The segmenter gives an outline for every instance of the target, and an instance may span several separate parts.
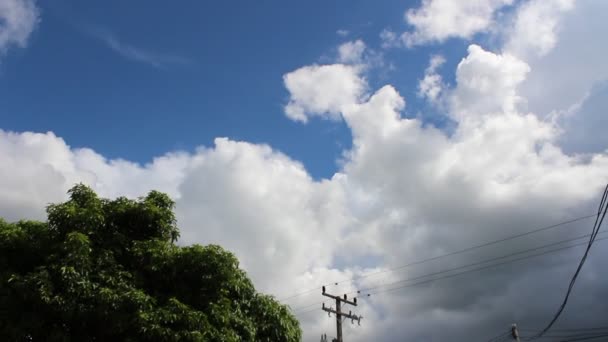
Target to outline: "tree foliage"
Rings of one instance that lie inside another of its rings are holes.
[[[269,296],[257,293],[235,256],[216,245],[182,247],[175,244],[179,234],[173,212],[174,203],[167,195],[154,191],[137,200],[118,198],[114,200],[100,199],[89,187],[77,185],[69,191],[70,199],[64,203],[50,205],[47,209],[48,222],[23,221],[8,223],[0,219],[0,341],[80,341],[103,340],[130,341],[300,341],[301,333],[298,322],[286,307]]]

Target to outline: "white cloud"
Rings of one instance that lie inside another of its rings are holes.
[[[488,30],[493,25],[495,12],[505,6],[512,4],[514,0],[479,0],[475,1],[463,0],[423,0],[419,8],[407,10],[405,17],[407,22],[413,27],[413,31],[405,33],[402,38],[408,46],[417,45],[432,42],[442,42],[449,38],[459,38],[470,39],[474,34]]]
[[[285,108],[286,115],[294,121],[307,122],[309,116],[320,116],[337,119],[344,106],[356,103],[363,94],[366,88],[365,82],[358,75],[360,71],[359,67],[340,64],[332,65],[315,65],[304,67],[284,75],[283,79],[286,87],[290,93],[290,99]]]
[[[43,205],[64,199],[67,187],[82,180],[105,196],[138,196],[152,188],[167,192],[177,199],[178,223],[182,229],[182,243],[220,243],[235,252],[259,288],[280,297],[366,272],[359,262],[373,260],[371,268],[378,271],[510,235],[591,212],[607,179],[608,157],[604,140],[595,142],[585,159],[562,151],[563,128],[559,122],[543,120],[543,108],[568,108],[574,103],[593,107],[593,85],[607,77],[604,44],[590,44],[578,34],[585,32],[599,42],[604,30],[580,31],[588,26],[604,28],[603,2],[573,8],[564,20],[551,49],[530,59],[506,48],[493,52],[473,44],[458,65],[453,88],[443,85],[439,95],[448,99],[445,109],[458,126],[449,135],[415,118],[403,117],[406,101],[393,86],[385,85],[371,94],[360,67],[342,64],[305,66],[283,76],[290,97],[284,112],[293,120],[304,122],[317,117],[345,120],[352,134],[352,148],[344,152],[342,168],[331,179],[313,180],[303,165],[269,146],[218,138],[213,147],[201,147],[194,153],[166,153],[145,165],[122,160],[109,160],[89,149],[73,149],[54,134],[0,132],[0,215],[12,220],[23,217],[43,218]],[[362,328],[344,327],[348,341],[422,340],[427,341],[468,341],[473,336],[492,337],[515,321],[538,327],[544,325],[560,299],[581,250],[544,258],[367,298],[354,310],[365,317]],[[360,281],[329,287],[332,292],[341,293],[441,270],[587,233],[590,222],[586,221],[507,243]],[[608,280],[603,276],[608,250],[597,245],[561,321],[572,327],[602,325],[607,309],[596,301],[608,295]],[[332,320],[319,311],[301,316],[306,341],[316,341],[322,332],[332,334]],[[318,302],[321,298],[316,291],[289,301],[294,308]],[[436,74],[442,59],[432,58],[427,73]],[[549,105],[539,100],[542,96],[553,99]],[[542,90],[538,94],[531,90],[532,85]],[[583,95],[568,97],[568,91]]]
[[[340,29],[336,31],[336,34],[341,37],[345,37],[349,35],[350,32],[348,30],[342,29]]]
[[[384,86],[367,100],[342,106],[342,115],[353,135],[353,148],[346,154],[346,162],[340,174],[353,210],[352,214],[359,227],[343,238],[349,248],[373,255],[377,253],[383,255],[385,266],[402,264],[404,260],[413,260],[466,246],[472,236],[486,242],[493,236],[504,236],[521,229],[559,220],[594,205],[599,190],[608,179],[603,170],[608,166],[608,156],[602,153],[593,155],[586,161],[566,154],[557,146],[558,128],[554,123],[539,120],[537,115],[519,110],[523,100],[518,88],[530,72],[529,65],[512,55],[491,53],[476,45],[470,45],[467,56],[459,63],[456,73],[456,86],[450,90],[449,113],[458,124],[456,131],[449,137],[432,127],[423,128],[422,121],[400,117],[406,103],[393,87]],[[445,340],[444,332],[433,333],[431,326],[444,325],[456,341],[465,340],[467,334],[457,333],[465,326],[480,328],[479,317],[484,317],[486,327],[491,327],[509,317],[514,306],[500,307],[514,300],[511,295],[530,292],[530,282],[539,282],[537,266],[519,268],[520,275],[507,282],[500,272],[491,274],[483,288],[471,288],[470,282],[458,281],[447,287],[418,291],[417,300],[395,294],[378,300],[372,315],[381,313],[387,317],[415,316],[421,318],[406,327],[391,318],[380,319],[379,327],[371,332],[398,330],[400,334],[385,334],[377,340],[403,339],[403,333],[424,340]],[[541,326],[546,318],[547,304],[559,300],[561,291],[547,291],[532,304],[528,303],[528,310],[524,315]],[[563,279],[570,269],[551,266],[542,274],[547,279]],[[493,254],[487,250],[481,254],[464,258],[472,262]],[[454,291],[464,291],[468,294],[462,299],[452,298]],[[543,240],[525,240],[520,247],[531,246]],[[600,282],[589,286],[596,292],[606,285]],[[493,252],[512,251],[516,246],[500,247]],[[350,336],[356,340],[364,340],[372,336],[363,334]],[[446,316],[434,316],[437,307],[446,312]],[[562,230],[556,238],[571,236]],[[435,253],[427,251],[430,245],[437,249]],[[431,65],[436,68],[441,60],[437,59]],[[463,311],[451,312],[451,305]],[[403,301],[405,308],[394,308]],[[449,325],[452,320],[458,320],[459,324]],[[468,305],[476,305],[469,309],[463,309]]]
[[[4,54],[11,46],[22,47],[26,47],[28,39],[36,27],[39,20],[39,12],[34,0],[2,0],[0,3],[0,54]]]
[[[0,173],[4,178],[2,185],[4,195],[0,200],[0,216],[13,220],[28,216],[40,219],[44,217],[44,208],[50,202],[55,202],[64,199],[68,188],[77,182],[82,181],[95,187],[102,195],[114,197],[119,195],[138,196],[152,189],[157,188],[174,196],[178,196],[177,186],[181,180],[187,157],[184,153],[173,153],[154,159],[150,164],[143,166],[122,159],[108,160],[90,149],[72,149],[60,138],[49,132],[45,134],[28,132],[14,133],[0,130]]]
[[[341,44],[338,48],[338,62],[346,64],[359,64],[363,62],[363,55],[366,49],[365,43],[361,40],[354,40],[356,41],[351,41]]]
[[[599,43],[604,39],[604,34],[608,29],[608,22],[599,14],[608,12],[608,3],[603,1],[578,1],[573,4],[569,1],[549,1],[541,2],[532,1],[523,4],[518,13],[532,12],[524,18],[538,18],[544,20],[526,34],[524,24],[511,26],[507,33],[504,50],[526,60],[532,70],[520,86],[522,95],[526,100],[526,108],[541,118],[554,120],[560,125],[563,135],[560,139],[560,146],[571,152],[585,153],[591,151],[597,152],[602,150],[603,141],[600,124],[605,116],[605,112],[598,102],[601,97],[598,92],[608,79],[608,65],[604,60],[608,52],[608,45]],[[521,21],[514,20],[514,24]]]
[[[515,112],[517,106],[522,100],[517,92],[517,88],[525,79],[530,69],[526,63],[509,54],[497,54],[484,50],[479,45],[471,45],[468,49],[468,56],[459,63],[456,73],[457,86],[454,91],[453,103],[454,109],[452,114],[460,118],[482,115],[491,115],[498,112]]]
[[[291,294],[294,290],[308,287],[312,284],[350,277],[355,273],[347,269],[336,269],[332,267],[336,244],[341,233],[353,223],[347,210],[345,193],[339,179],[314,181],[301,164],[265,145],[258,145],[221,138],[216,139],[214,148],[200,148],[193,154],[180,152],[165,154],[144,165],[122,160],[109,160],[89,149],[74,149],[52,133],[13,133],[0,130],[0,188],[0,216],[11,221],[23,218],[44,219],[44,209],[48,203],[66,200],[66,190],[79,181],[93,187],[101,196],[114,197],[121,195],[136,197],[156,188],[176,198],[176,212],[182,235],[179,243],[218,243],[234,252],[259,289],[280,296]],[[289,301],[293,307],[309,304],[310,296]],[[312,316],[302,322],[310,329],[317,325],[318,317]],[[355,288],[344,287],[350,291]]]
[[[376,271],[461,248],[584,213],[595,202],[599,188],[607,181],[608,155],[596,154],[585,162],[563,153],[554,145],[553,124],[517,110],[517,106],[505,105],[517,97],[517,85],[526,77],[528,66],[512,56],[495,54],[473,45],[459,66],[453,95],[459,126],[451,136],[431,127],[424,127],[420,120],[401,117],[406,102],[392,86],[384,86],[368,98],[362,97],[367,82],[351,67],[341,65],[304,67],[284,76],[294,104],[317,114],[332,111],[342,116],[353,134],[353,148],[345,154],[345,165],[330,179],[314,181],[301,164],[267,146],[219,138],[213,147],[199,149],[194,153],[165,154],[145,166],[122,160],[108,160],[89,149],[73,149],[53,134],[0,133],[0,217],[42,217],[44,204],[65,199],[65,190],[79,180],[91,185],[103,196],[140,195],[150,189],[159,189],[177,198],[178,223],[182,230],[182,243],[220,243],[236,253],[258,288],[281,296],[367,272],[356,263],[371,255],[380,257]],[[516,272],[500,270],[452,280],[362,300],[356,312],[364,316],[363,328],[345,328],[346,337],[353,341],[418,339],[431,341],[466,340],[471,329],[488,336],[515,317],[538,327],[562,292],[556,287],[537,292],[538,283],[562,282],[571,270],[568,263],[555,265],[551,262],[573,260],[579,254],[573,253],[558,259],[543,259],[539,265],[518,265]],[[435,271],[568,236],[567,229],[539,240],[529,239],[464,256],[361,281],[358,285],[331,286],[331,291],[339,293]],[[306,341],[315,341],[331,321],[319,312],[301,316]],[[600,277],[580,282],[589,296],[598,296],[607,283]],[[295,308],[317,302],[320,294],[314,292],[288,302]],[[337,85],[336,77],[358,85],[345,94],[331,90]],[[589,306],[585,309],[594,313],[587,324],[599,323],[603,309]],[[606,265],[590,263],[585,271],[599,272]],[[486,104],[484,96],[504,97]],[[577,301],[585,302],[586,295],[578,294]],[[482,108],[493,108],[490,113],[481,113]],[[482,106],[470,103],[483,98]],[[581,226],[572,235],[582,234]],[[324,91],[311,90],[312,85]]]
[[[367,74],[371,73],[372,69],[377,72],[383,72],[392,69],[393,66],[385,62],[384,54],[376,50],[369,48],[362,40],[358,39],[352,41],[348,41],[341,44],[337,47],[337,55],[335,59],[335,63],[340,64],[353,66],[358,75]]]
[[[393,31],[388,29],[384,29],[380,34],[379,36],[381,41],[381,46],[386,49],[386,48],[390,48],[397,47],[401,45],[401,41],[399,37],[398,38],[398,34]]]
[[[584,1],[576,3],[575,7],[560,16],[559,23],[559,37],[554,40],[553,48],[548,51],[540,58],[531,55],[529,63],[533,71],[522,85],[523,91],[528,99],[530,109],[543,115],[547,115],[552,111],[562,111],[581,101],[589,92],[594,85],[608,79],[608,65],[604,62],[605,56],[608,52],[608,47],[604,44],[599,43],[603,38],[603,34],[608,28],[608,24],[600,14],[608,10],[608,3],[601,1]],[[518,34],[508,41],[520,39]]]
[[[417,95],[428,100],[432,103],[437,103],[439,99],[441,93],[445,87],[443,80],[441,75],[437,73],[437,69],[443,64],[445,63],[445,58],[440,55],[433,55],[430,60],[429,65],[425,71],[424,77],[419,81],[418,86],[418,91]]]
[[[440,66],[444,64],[446,60],[443,56],[439,55],[433,55],[430,60],[429,62],[429,66],[426,71],[430,73],[432,73],[436,71]]]
[[[608,106],[608,80],[595,85],[586,97],[581,102],[570,111],[564,113],[556,120],[559,124],[563,131],[559,138],[560,144],[565,151],[582,154],[589,153],[598,153],[604,151],[608,148],[608,135],[604,134],[604,127],[608,127],[608,116],[605,111]]]
[[[314,182],[301,164],[266,146],[232,141],[225,139],[216,139],[214,148],[199,152],[200,161],[190,169],[180,188],[180,196],[178,211],[183,226],[195,228],[201,222],[205,222],[203,230],[189,229],[183,235],[183,240],[188,243],[203,241],[220,244],[236,252],[242,263],[261,287],[274,293],[285,291],[285,282],[290,283],[304,271],[322,269],[332,264],[330,241],[335,241],[349,219],[344,210],[344,195],[340,187],[330,181]]]
[[[548,53],[555,45],[557,41],[557,31],[560,20],[563,15],[574,8],[574,0],[531,0],[518,7],[512,27],[507,31],[508,40],[506,43],[505,50],[524,58],[534,55],[542,56]]]
[[[90,30],[91,34],[98,38],[111,49],[123,57],[129,60],[150,65],[157,68],[162,68],[171,65],[183,65],[191,63],[189,59],[173,54],[160,53],[142,49],[120,41],[113,35],[106,30],[100,29],[96,29],[94,30]]]
[[[44,209],[48,203],[65,200],[67,188],[78,182],[83,182],[93,187],[101,196],[116,197],[121,195],[136,197],[156,189],[167,193],[177,200],[177,213],[182,232],[181,243],[219,243],[236,252],[244,266],[256,281],[256,285],[277,294],[298,285],[297,278],[307,271],[321,273],[314,278],[323,276],[323,270],[332,263],[331,243],[350,220],[344,211],[345,198],[338,181],[313,181],[301,164],[267,146],[218,138],[213,148],[201,148],[192,154],[180,152],[165,154],[144,165],[118,159],[109,160],[89,149],[73,149],[52,133],[13,133],[0,130],[0,169],[2,193],[0,197],[0,216],[12,221],[22,218],[44,219]],[[281,277],[287,277],[290,281],[274,282]]]

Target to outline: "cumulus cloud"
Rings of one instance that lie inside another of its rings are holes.
[[[335,62],[340,64],[354,66],[357,75],[368,74],[374,69],[381,72],[391,69],[393,66],[385,62],[384,53],[368,47],[361,39],[350,41],[348,41],[341,44],[337,47],[337,55],[335,59]]]
[[[0,2],[0,54],[5,54],[8,49],[12,46],[24,48],[26,46],[29,38],[36,27],[39,20],[39,12],[34,0],[4,0]]]
[[[440,55],[433,55],[430,60],[429,65],[425,71],[424,77],[420,80],[418,84],[418,96],[426,99],[432,103],[437,103],[440,95],[444,87],[442,76],[436,71],[441,65],[445,63],[445,58]]]
[[[506,43],[505,50],[524,58],[534,55],[542,56],[548,53],[555,45],[557,41],[557,32],[561,17],[566,13],[574,8],[574,0],[531,0],[518,7],[512,26],[507,32],[508,40]]]
[[[517,92],[517,88],[525,79],[527,74],[530,70],[529,66],[523,61],[509,54],[496,54],[485,50],[476,44],[468,47],[468,56],[461,61],[457,67],[456,76],[457,85],[453,99],[454,110],[452,114],[461,118],[477,115],[489,115],[499,112],[514,112],[521,99]]]
[[[568,212],[581,211],[596,199],[599,189],[608,179],[603,171],[608,165],[606,154],[595,154],[588,163],[564,154],[555,144],[555,128],[552,123],[541,121],[534,115],[518,111],[517,85],[522,82],[529,70],[526,64],[512,56],[496,54],[471,45],[468,55],[459,65],[451,112],[460,125],[451,137],[431,127],[424,128],[421,121],[401,117],[406,101],[390,86],[381,88],[363,103],[347,107],[342,116],[353,132],[353,148],[342,171],[349,191],[359,190],[372,197],[359,204],[353,215],[361,225],[355,234],[348,237],[351,248],[366,251],[382,251],[386,267],[403,264],[405,260],[415,260],[464,247],[471,238],[487,241],[493,236],[505,236],[545,222],[557,222]],[[388,294],[373,300],[375,307],[368,315],[384,314],[385,319],[373,322],[381,324],[369,335],[357,333],[350,337],[362,341],[369,339],[388,341],[409,338],[421,340],[444,341],[448,336],[455,341],[468,341],[467,326],[490,337],[514,318],[539,327],[550,311],[546,306],[558,300],[562,292],[554,288],[538,295],[542,279],[567,279],[568,269],[549,263],[544,271],[539,271],[538,264],[519,267],[517,277],[510,271],[490,272],[483,277],[483,285],[476,286],[466,279],[403,293]],[[414,276],[485,257],[540,244],[544,239],[530,239],[515,245],[505,246],[460,258],[459,263],[444,261],[438,265],[403,272],[402,277]],[[593,284],[587,283],[594,293],[601,293],[607,284],[599,280]],[[544,237],[552,239],[572,236],[573,232],[566,230]],[[514,303],[526,304],[526,312],[522,314]],[[536,299],[527,303],[512,296],[529,297]],[[577,254],[569,254],[557,260],[576,259]],[[584,322],[569,315],[571,325]],[[411,318],[407,323],[390,316]],[[377,336],[378,330],[395,332]],[[450,332],[433,330],[439,325]],[[594,306],[595,313],[602,312],[602,307]],[[583,232],[579,226],[570,229]],[[391,282],[389,277],[378,282]]]
[[[514,0],[490,0],[474,1],[460,0],[456,1],[452,0],[423,0],[419,8],[411,9],[406,12],[405,16],[407,23],[413,27],[412,31],[404,33],[402,37],[403,41],[409,46],[422,44],[432,42],[441,42],[451,38],[462,38],[469,39],[475,34],[487,30],[493,25],[495,12],[505,6],[512,4]]]
[[[597,14],[608,10],[608,3],[600,1],[577,2],[575,7],[562,14],[558,22],[559,30],[559,35],[554,38],[550,49],[540,58],[530,58],[529,63],[532,67],[532,72],[524,84],[526,96],[528,97],[533,110],[547,113],[554,109],[563,109],[581,100],[589,91],[593,85],[608,78],[608,66],[603,61],[608,49],[605,44],[595,44],[590,42],[599,41],[603,33],[608,27],[606,21]],[[515,36],[509,40],[517,40],[519,36]]]
[[[234,251],[259,288],[281,297],[316,286],[391,268],[409,261],[423,259],[589,212],[603,183],[607,181],[608,156],[599,152],[586,161],[567,155],[554,144],[553,124],[517,110],[517,106],[503,105],[517,97],[517,86],[527,74],[527,65],[513,57],[493,53],[473,45],[459,65],[453,94],[458,128],[451,136],[418,120],[402,117],[406,102],[393,86],[386,85],[365,98],[360,90],[337,102],[322,100],[306,86],[288,87],[299,106],[321,115],[332,110],[345,120],[353,135],[353,146],[345,155],[345,164],[331,179],[313,180],[303,165],[268,146],[219,138],[212,147],[202,147],[193,153],[170,153],[143,165],[123,160],[109,160],[89,149],[73,149],[53,133],[0,133],[0,188],[0,215],[13,219],[42,216],[44,204],[65,199],[65,190],[79,180],[91,185],[104,196],[139,195],[152,188],[167,192],[177,199],[178,223],[182,229],[181,243],[219,243]],[[573,252],[531,263],[503,268],[408,289],[378,294],[362,300],[356,312],[364,316],[363,327],[346,327],[346,337],[351,341],[416,339],[428,341],[469,340],[471,330],[478,336],[492,336],[515,320],[539,327],[563,293],[563,287],[549,285],[565,283],[578,254]],[[564,229],[429,264],[329,287],[332,292],[341,293],[394,282],[588,232],[585,225],[569,225]],[[586,314],[565,316],[571,324],[599,324],[606,307],[589,305],[590,297],[605,295],[606,281],[603,277],[583,277],[572,309],[584,307]],[[347,78],[364,89],[368,87],[362,76],[343,65],[306,67],[300,77],[322,89],[331,89],[336,79],[311,74],[322,69],[352,71]],[[315,341],[321,332],[331,333],[331,319],[317,311],[299,313],[307,341]],[[316,291],[287,301],[293,308],[317,304],[320,295]],[[506,97],[481,106],[472,105],[473,93]],[[585,267],[585,274],[599,274],[606,264],[596,260]],[[376,262],[368,268],[361,267],[359,262],[373,256]],[[480,113],[481,108],[492,108],[489,113]]]
[[[67,188],[80,180],[92,186],[103,196],[138,196],[153,188],[164,191],[177,199],[178,223],[183,231],[180,243],[220,243],[235,252],[259,289],[283,297],[327,283],[330,292],[341,293],[372,287],[392,289],[388,284],[589,233],[591,221],[581,221],[519,239],[418,265],[334,285],[336,281],[388,270],[407,263],[443,254],[593,212],[601,188],[607,181],[608,157],[604,140],[595,143],[584,159],[562,147],[568,124],[544,119],[538,102],[529,87],[532,81],[543,87],[543,95],[556,97],[551,82],[567,84],[562,72],[544,70],[543,64],[506,48],[493,51],[473,43],[457,66],[454,87],[442,86],[446,113],[457,123],[450,135],[416,118],[405,117],[406,100],[391,84],[372,90],[359,66],[340,64],[306,66],[286,74],[283,79],[290,96],[284,110],[289,118],[303,123],[318,117],[344,120],[352,134],[352,148],[344,152],[341,168],[329,179],[314,180],[302,164],[270,146],[218,138],[213,146],[199,148],[193,153],[176,152],[162,155],[143,165],[124,160],[106,158],[90,149],[75,149],[53,134],[0,132],[0,215],[12,221],[23,217],[43,218],[46,203],[64,200]],[[386,341],[409,340],[436,341],[468,341],[493,337],[515,322],[532,329],[542,326],[556,309],[581,252],[575,249],[539,258],[362,298],[356,312],[364,316],[363,327],[344,327],[348,341]],[[587,22],[603,23],[601,3],[572,9],[565,20],[552,49],[534,58],[581,72],[569,86],[575,91],[589,89],[607,73],[598,56],[605,46],[586,46],[575,34]],[[608,280],[603,276],[608,250],[597,244],[559,324],[573,328],[604,325],[608,307],[596,298],[608,296]],[[319,293],[315,291],[284,301],[294,308],[308,307],[316,311],[298,311],[307,341],[317,341],[321,333],[333,334],[333,321],[318,310]],[[598,87],[582,101],[576,96],[563,104],[579,103],[593,113],[604,88]],[[589,59],[568,59],[572,47],[588,48]],[[427,73],[436,73],[442,59],[432,58]]]
[[[343,107],[358,102],[359,98],[364,94],[366,87],[364,80],[359,77],[360,67],[340,64],[332,65],[314,65],[304,67],[284,75],[283,80],[286,87],[290,93],[290,99],[285,108],[286,115],[294,121],[307,122],[310,116],[321,116],[335,119],[339,117]]]
[[[187,154],[177,152],[156,158],[151,163],[143,166],[122,159],[108,160],[89,148],[73,149],[61,138],[50,132],[44,134],[28,132],[20,133],[8,132],[0,130],[0,171],[4,178],[2,186],[4,195],[0,200],[0,216],[13,220],[25,217],[44,218],[44,209],[48,203],[63,200],[69,187],[81,181],[91,185],[104,196],[115,197],[119,195],[136,196],[156,188],[173,196],[178,196],[177,186],[182,178],[182,172],[186,165]]]
[[[322,269],[331,264],[331,241],[336,241],[339,234],[349,221],[344,205],[345,197],[341,188],[330,181],[314,182],[301,164],[267,146],[232,141],[227,139],[216,139],[215,148],[199,153],[200,161],[190,170],[180,187],[179,213],[183,225],[195,227],[200,222],[205,222],[204,230],[187,230],[182,239],[187,242],[207,241],[220,244],[238,252],[243,264],[252,274],[258,285],[274,293],[284,292],[285,282],[290,282],[304,271]],[[286,281],[275,281],[284,277]]]
[[[338,48],[338,62],[346,64],[357,64],[363,62],[363,55],[366,49],[365,43],[361,40],[355,40],[341,44]]]
[[[182,233],[180,243],[218,243],[236,253],[239,259],[260,290],[280,296],[291,294],[294,290],[335,279],[352,277],[356,271],[333,268],[333,260],[340,234],[353,224],[346,204],[347,198],[338,175],[335,179],[314,181],[302,165],[268,146],[235,141],[224,138],[216,138],[214,147],[201,147],[195,153],[176,152],[163,155],[144,165],[118,159],[109,160],[88,148],[72,148],[62,139],[51,133],[14,132],[0,131],[0,188],[0,216],[10,221],[26,218],[44,219],[44,208],[50,203],[66,200],[66,190],[79,181],[91,186],[102,196],[111,197],[122,196],[137,197],[153,189],[164,191],[177,200],[176,214]],[[319,317],[312,316],[303,320],[308,329],[318,329]],[[288,303],[294,307],[305,305],[310,298],[297,298]]]
[[[379,36],[381,41],[381,46],[386,49],[387,48],[391,48],[400,46],[402,42],[401,41],[399,35],[395,32],[391,30],[387,29],[384,29],[380,34]]]
[[[569,1],[547,1],[540,4],[533,2],[528,3],[546,23],[551,23],[551,30],[543,30],[549,38],[537,40],[547,42],[541,50],[538,46],[528,44],[529,37],[534,37],[536,31],[531,29],[530,35],[525,35],[523,31],[509,30],[504,50],[525,60],[532,70],[520,86],[520,93],[526,100],[526,108],[543,119],[556,120],[563,130],[563,136],[560,140],[560,146],[571,152],[585,153],[591,151],[601,151],[602,134],[598,131],[602,125],[590,125],[591,122],[600,123],[605,116],[605,112],[598,103],[603,85],[608,79],[608,66],[604,61],[604,57],[608,52],[608,45],[592,43],[603,40],[603,34],[608,28],[608,22],[598,14],[608,12],[608,3],[601,1],[580,1],[571,6]],[[583,135],[584,142],[578,137]],[[539,24],[539,29],[544,25]]]

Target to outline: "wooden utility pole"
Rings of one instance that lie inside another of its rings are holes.
[[[356,320],[360,326],[361,316],[353,315],[351,311],[347,314],[343,312],[341,307],[342,303],[357,306],[357,300],[355,297],[352,302],[348,300],[346,294],[342,297],[329,294],[325,292],[325,285],[322,288],[322,295],[331,298],[335,300],[336,304],[336,309],[331,308],[326,308],[324,302],[322,305],[322,310],[328,312],[329,317],[333,312],[336,316],[336,324],[337,338],[333,340],[336,342],[343,342],[342,327],[342,319],[345,318],[351,319],[352,324]]]
[[[513,338],[515,341],[520,342],[519,333],[516,324],[512,324],[511,330],[511,334]]]

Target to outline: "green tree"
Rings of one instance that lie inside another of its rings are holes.
[[[89,187],[77,185],[69,191],[70,200],[47,207],[48,222],[21,221],[16,223],[8,223],[0,219],[0,341],[90,341],[94,340],[141,341],[301,341],[300,325],[288,308],[269,296],[257,293],[234,255],[215,245],[182,247],[175,244],[179,234],[173,211],[174,202],[166,195],[155,191],[137,200],[118,198],[114,200],[100,199]]]

